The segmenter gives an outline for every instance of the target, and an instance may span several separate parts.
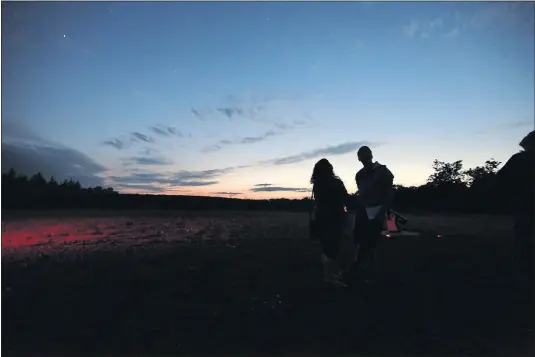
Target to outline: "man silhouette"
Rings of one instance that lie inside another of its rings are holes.
[[[505,198],[515,217],[514,232],[516,255],[519,271],[520,278],[527,283],[532,281],[533,274],[534,238],[534,234],[535,167],[535,130],[526,135],[519,144],[523,150],[513,155],[498,172],[498,186],[501,194],[505,194]]]
[[[357,213],[354,234],[355,245],[357,246],[357,253],[356,268],[362,270],[365,283],[372,283],[374,280],[374,274],[375,252],[382,232],[385,214],[390,207],[393,194],[393,175],[389,169],[385,166],[373,161],[373,155],[371,149],[367,146],[363,146],[357,151],[358,159],[364,167],[356,173],[355,180],[358,188],[357,195]]]

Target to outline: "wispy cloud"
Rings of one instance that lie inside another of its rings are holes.
[[[200,120],[204,120],[205,119],[205,115],[198,110],[194,108],[191,108],[191,111],[194,116],[195,117]]]
[[[229,119],[233,119],[233,116],[237,115],[241,115],[240,116],[244,114],[244,109],[239,107],[233,108],[228,107],[226,108],[217,108],[216,110],[220,113],[227,117]]]
[[[519,120],[515,121],[505,122],[494,124],[488,125],[482,129],[478,130],[473,133],[475,135],[480,135],[492,133],[501,132],[517,129],[526,129],[526,131],[533,130],[535,125],[535,121],[531,120]]]
[[[255,187],[251,189],[250,190],[250,191],[255,192],[308,192],[312,191],[308,188],[295,188],[289,187],[271,186],[268,186],[264,187]]]
[[[410,38],[418,37],[425,38],[429,38],[436,34],[440,31],[444,24],[444,19],[437,17],[430,20],[424,21],[413,20],[406,24],[402,27],[402,31],[405,37]]]
[[[199,171],[188,171],[184,170],[164,174],[162,173],[133,173],[128,176],[113,176],[109,178],[117,183],[132,184],[154,184],[167,185],[169,189],[173,187],[188,186],[193,187],[197,187],[213,185],[219,183],[219,178],[236,170],[247,167],[248,166],[236,166],[219,169],[215,169]]]
[[[454,38],[458,36],[462,33],[471,30],[485,30],[491,28],[501,28],[518,29],[523,31],[532,30],[534,22],[533,9],[533,4],[527,2],[523,3],[519,2],[478,2],[471,6],[471,11],[455,11],[449,14],[445,14],[441,17],[437,17],[429,19],[415,19],[402,26],[402,34],[407,38],[428,38],[436,36],[442,36],[446,38]]]
[[[267,183],[264,183],[260,184],[256,184],[253,186],[258,187],[265,187],[272,186],[272,184]]]
[[[227,192],[221,191],[223,192],[214,192],[211,194],[222,195],[226,195],[231,196],[244,194],[240,192]]]
[[[137,132],[132,132],[131,134],[135,139],[148,143],[154,143],[155,141],[153,138],[141,133]]]
[[[235,145],[251,144],[260,142],[265,140],[271,137],[284,134],[281,132],[277,132],[270,130],[260,135],[240,138],[234,140],[230,140],[226,139],[220,141],[215,144],[208,146],[202,149],[202,152],[206,153],[221,150],[224,146]]]
[[[159,126],[153,126],[148,129],[152,131],[152,132],[160,136],[166,137],[173,136],[180,137],[184,137],[184,134],[182,133],[177,129],[175,127],[169,126],[157,125]]]
[[[120,191],[123,189],[134,190],[143,192],[160,193],[167,191],[165,188],[160,186],[147,184],[119,184],[114,188]]]
[[[374,143],[366,141],[358,141],[356,142],[349,142],[341,144],[334,146],[330,146],[300,153],[300,154],[279,158],[269,160],[261,163],[265,164],[280,165],[293,164],[307,160],[325,156],[333,156],[342,155],[351,152],[355,152],[362,146],[367,145],[365,146],[375,147],[379,146],[379,143]]]
[[[458,36],[460,32],[459,28],[457,27],[455,27],[452,29],[444,35],[445,37],[450,38],[454,38]]]
[[[151,157],[140,156],[136,157],[133,157],[125,159],[124,161],[129,164],[133,163],[139,165],[159,166],[172,164],[172,162],[162,157]]]
[[[491,2],[487,3],[478,4],[476,10],[467,18],[458,17],[466,25],[478,29],[485,29],[493,27],[505,27],[518,26],[522,27],[528,25],[532,26],[534,21],[533,10],[533,4],[528,2],[524,3],[516,2]]]
[[[220,107],[213,109],[205,109],[191,108],[191,111],[195,118],[204,121],[209,119],[216,120],[222,116],[230,120],[233,120],[237,118],[241,118],[248,119],[254,121],[259,121],[258,115],[266,108],[261,105],[244,105],[242,106],[232,106]]]
[[[108,140],[103,142],[104,145],[107,145],[113,147],[118,150],[124,149],[127,143],[125,141],[118,139],[111,139],[113,140]]]
[[[530,128],[532,129],[535,125],[535,121],[531,120],[526,120],[522,121],[516,121],[509,123],[503,125],[506,126],[510,128]]]

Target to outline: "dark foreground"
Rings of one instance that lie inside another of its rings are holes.
[[[58,356],[73,355],[272,354],[309,354],[412,355],[419,354],[528,356],[534,353],[527,294],[511,280],[510,237],[501,234],[444,236],[439,239],[429,234],[383,241],[379,257],[379,281],[375,287],[358,287],[348,291],[327,290],[321,283],[321,269],[317,244],[298,234],[285,235],[278,233],[263,239],[212,240],[197,244],[171,241],[104,250],[80,250],[75,254],[46,253],[17,257],[16,252],[2,253],[2,353],[8,356],[21,355]],[[305,224],[292,227],[303,231]]]

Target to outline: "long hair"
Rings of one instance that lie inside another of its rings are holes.
[[[314,185],[318,183],[322,183],[327,182],[334,180],[339,179],[334,173],[333,167],[327,159],[323,158],[316,163],[314,167],[310,182]]]

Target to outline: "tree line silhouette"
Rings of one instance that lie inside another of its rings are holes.
[[[7,210],[86,209],[120,209],[219,210],[271,210],[306,211],[310,209],[310,198],[296,199],[283,199],[251,200],[234,198],[162,195],[120,194],[112,188],[95,187],[83,188],[78,181],[68,180],[59,183],[52,177],[47,181],[40,172],[29,178],[24,175],[19,175],[11,168],[8,173],[2,174],[2,208]],[[496,186],[496,174],[501,163],[493,159],[488,159],[484,165],[464,170],[462,160],[449,163],[437,160],[433,162],[433,172],[429,177],[425,185],[409,187],[396,184],[393,208],[401,212],[498,213],[507,213],[506,192]]]

